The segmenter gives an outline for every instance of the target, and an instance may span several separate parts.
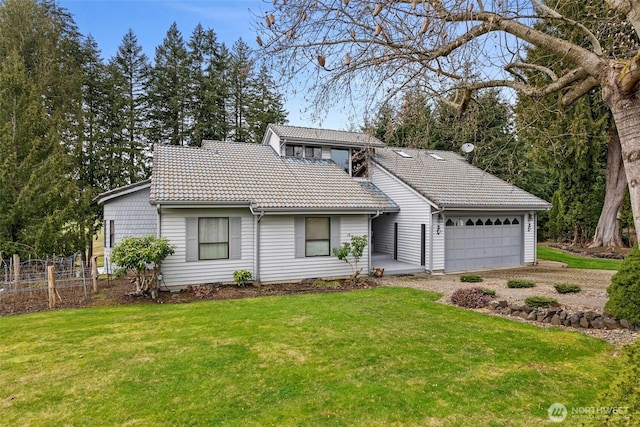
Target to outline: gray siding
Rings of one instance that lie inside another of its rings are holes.
[[[106,225],[105,233],[106,239],[106,244],[104,249],[105,266],[110,258],[111,246],[109,241],[110,229],[110,221],[113,220],[115,232],[113,246],[126,237],[131,236],[138,237],[157,234],[157,213],[155,207],[149,204],[150,189],[147,187],[131,193],[109,200],[104,203],[104,218]]]
[[[393,254],[394,242],[394,223],[398,222],[398,260],[412,264],[421,265],[421,225],[425,223],[426,229],[425,250],[426,268],[429,268],[431,237],[429,230],[431,230],[431,206],[424,198],[377,166],[373,166],[372,182],[401,208],[397,214],[384,214],[373,221],[374,252]]]
[[[350,267],[343,261],[338,260],[335,256],[319,257],[297,258],[295,252],[295,216],[270,216],[266,215],[262,219],[260,225],[260,279],[265,282],[274,281],[298,280],[306,278],[323,278],[348,276],[352,274]],[[368,231],[368,215],[347,215],[340,217],[340,242],[348,241],[349,235],[366,235]],[[365,274],[369,271],[366,250],[359,264]]]
[[[254,218],[248,209],[162,209],[161,224],[162,236],[167,238],[175,248],[175,253],[162,263],[162,271],[165,284],[169,287],[183,286],[191,284],[220,283],[233,283],[233,271],[244,269],[251,271],[255,277],[254,252]],[[186,217],[221,217],[240,218],[240,224],[241,246],[239,259],[205,260],[190,262],[186,262]]]

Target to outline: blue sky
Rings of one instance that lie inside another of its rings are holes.
[[[86,36],[90,34],[95,38],[105,60],[110,58],[115,54],[124,34],[131,28],[136,35],[139,43],[148,57],[153,60],[156,46],[160,45],[171,24],[175,21],[185,40],[189,38],[196,25],[200,23],[206,28],[211,28],[216,32],[219,42],[223,42],[229,47],[240,38],[256,49],[256,34],[251,30],[253,21],[252,13],[260,15],[270,5],[260,0],[190,0],[186,1],[172,0],[58,0],[58,5],[68,10],[72,15],[82,34]],[[289,123],[293,125],[318,127],[319,123],[311,121],[310,116],[302,111],[306,106],[301,99],[297,99],[285,92],[287,101],[285,106],[289,113]],[[346,113],[336,110],[322,121],[322,127],[341,129],[347,128]]]

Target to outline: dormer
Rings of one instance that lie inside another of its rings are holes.
[[[367,154],[373,154],[376,148],[384,147],[384,143],[366,133],[301,127],[273,124],[269,124],[265,133],[263,144],[271,146],[275,152],[284,157],[291,157],[317,159],[330,159],[340,166],[350,175],[354,177],[366,177],[366,161]]]

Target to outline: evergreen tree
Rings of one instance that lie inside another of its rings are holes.
[[[231,122],[231,135],[234,141],[243,142],[248,140],[247,118],[249,115],[249,107],[254,100],[254,98],[251,93],[252,83],[252,76],[254,63],[249,46],[240,38],[233,44],[230,68],[230,79],[231,85],[230,89],[232,121]]]
[[[111,98],[120,98],[123,108],[120,115],[115,118],[112,127],[118,130],[118,136],[122,139],[121,144],[114,144],[121,147],[127,161],[127,168],[120,172],[127,177],[127,183],[132,183],[148,177],[150,169],[150,159],[152,148],[146,138],[146,110],[148,106],[145,89],[148,83],[150,68],[147,56],[143,53],[136,36],[130,28],[123,38],[116,54],[110,61],[108,69],[113,86],[111,86],[117,93],[112,94]]]
[[[189,90],[191,83],[189,79],[189,69],[187,59],[187,50],[182,36],[175,21],[167,32],[162,44],[156,48],[155,63],[151,71],[147,89],[150,126],[149,137],[152,143],[167,143],[173,145],[187,145],[191,142],[187,132],[190,128],[189,107]]]
[[[246,118],[247,128],[247,142],[260,143],[265,134],[268,123],[274,123],[281,124],[286,122],[287,111],[284,108],[282,96],[277,90],[275,83],[269,74],[268,70],[264,64],[254,78],[251,94],[252,101],[249,105]]]
[[[0,150],[3,154],[0,169],[0,242],[0,251],[5,253],[32,254],[68,254],[84,248],[87,221],[86,206],[90,196],[77,182],[73,159],[70,154],[77,147],[80,127],[82,70],[79,37],[75,25],[68,14],[51,2],[40,1],[6,0],[0,6]]]
[[[192,120],[189,133],[193,145],[200,145],[202,140],[208,139],[217,140],[223,140],[227,137],[226,110],[227,87],[224,78],[224,64],[220,63],[222,47],[217,43],[216,36],[213,30],[204,28],[199,23],[194,30],[188,44],[188,60],[190,76],[190,101],[189,108],[191,112]]]

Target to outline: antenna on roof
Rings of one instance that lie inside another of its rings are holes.
[[[469,153],[471,153],[474,149],[475,148],[474,144],[470,143],[465,143],[461,146],[461,150],[465,153],[465,159],[468,163],[469,161]]]

